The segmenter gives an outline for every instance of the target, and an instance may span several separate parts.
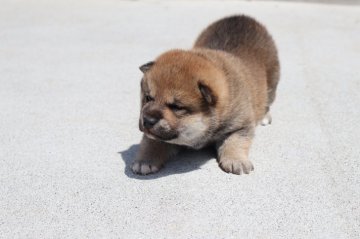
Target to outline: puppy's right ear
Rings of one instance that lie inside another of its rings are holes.
[[[156,62],[152,61],[150,62],[149,62],[139,67],[140,70],[144,73],[148,71],[154,64]]]
[[[198,87],[204,99],[209,105],[213,106],[215,105],[217,101],[217,97],[214,93],[211,88],[202,82],[198,82]]]

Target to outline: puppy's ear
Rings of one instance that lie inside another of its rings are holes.
[[[152,61],[150,62],[149,62],[139,67],[140,70],[144,73],[148,71],[154,64],[156,62]]]
[[[216,96],[210,87],[206,85],[202,82],[198,82],[198,87],[204,99],[208,104],[212,106],[216,104],[217,98]]]

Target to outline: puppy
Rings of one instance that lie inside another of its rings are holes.
[[[140,70],[144,73],[141,83],[141,110],[139,124],[140,130],[144,133],[139,150],[132,166],[133,172],[144,175],[157,172],[171,156],[172,157],[184,147],[199,149],[210,145],[216,147],[219,165],[224,172],[236,174],[248,173],[254,169],[253,165],[248,158],[249,147],[254,136],[255,127],[261,122],[265,124],[271,122],[269,110],[274,100],[279,77],[279,63],[276,47],[272,38],[265,27],[250,17],[241,15],[224,18],[212,24],[201,33],[191,50],[173,50],[166,52],[153,61],[141,66]]]

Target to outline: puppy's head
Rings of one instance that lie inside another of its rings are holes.
[[[222,71],[217,68],[214,64],[204,57],[190,51],[185,51],[175,50],[163,54],[154,61],[141,66],[140,69],[144,74],[141,84],[141,111],[139,123],[140,130],[144,132],[147,137],[165,142],[199,148],[205,144],[210,131],[217,125],[217,115],[221,107],[222,98],[227,94],[224,82],[225,77]]]

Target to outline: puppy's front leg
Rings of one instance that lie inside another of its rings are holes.
[[[217,144],[217,149],[218,155],[219,165],[221,169],[228,173],[239,174],[244,173],[248,174],[250,171],[255,170],[251,162],[248,158],[248,154],[251,143],[253,136],[254,128],[250,128],[243,131],[234,132],[223,141]]]
[[[152,173],[155,173],[160,170],[160,169],[169,157],[175,155],[178,151],[178,146],[154,140],[148,138],[144,135],[142,140],[140,144],[140,148],[133,163],[132,167],[132,171],[135,173],[144,175]]]

